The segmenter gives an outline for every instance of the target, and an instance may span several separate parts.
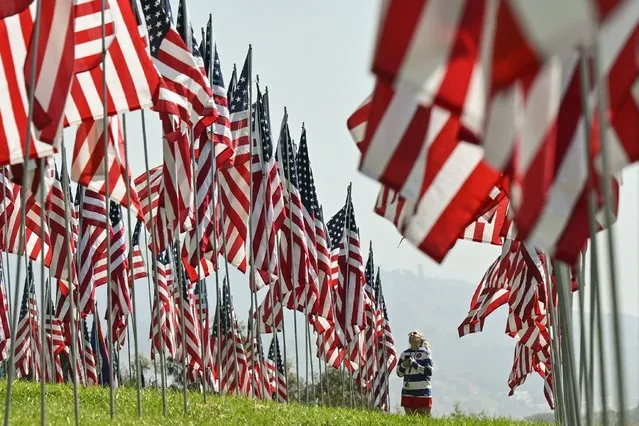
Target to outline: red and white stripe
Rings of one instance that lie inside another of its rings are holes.
[[[88,120],[97,120],[103,117],[103,99],[102,81],[105,73],[107,85],[107,116],[151,106],[154,102],[154,97],[160,83],[161,77],[152,62],[146,47],[144,30],[140,31],[129,0],[109,0],[109,9],[115,31],[115,37],[108,46],[105,66],[101,65],[90,70],[76,74],[66,103],[65,112],[67,124],[74,124]],[[97,37],[102,37],[100,28]]]
[[[73,213],[74,209],[72,200],[70,200],[63,190],[62,185],[59,179],[55,179],[51,188],[50,196],[47,201],[46,213],[50,230],[50,244],[52,256],[49,272],[51,276],[67,281],[73,281],[76,279],[75,260],[70,260],[71,270],[70,272],[67,261],[69,256],[74,259],[77,244],[73,237],[73,232],[69,235],[66,228],[65,197],[69,214],[69,230],[71,231],[75,226],[77,230]]]
[[[151,216],[155,219],[157,216],[158,207],[160,203],[160,196],[163,192],[163,166],[162,165],[149,169],[149,178],[150,194],[147,188],[146,172],[135,178],[134,182],[141,206],[144,217],[144,221],[147,228],[149,231],[151,228]]]
[[[117,116],[108,118],[107,152],[105,153],[103,120],[87,121],[81,124],[77,131],[74,147],[71,171],[71,176],[73,180],[86,187],[104,195],[106,191],[106,183],[108,179],[109,192],[111,199],[133,210],[135,214],[141,217],[142,211],[137,193],[134,187],[130,186],[130,200],[127,199],[127,182],[134,180],[129,177],[130,169],[126,161],[123,135],[120,120]],[[105,155],[107,160],[107,170],[104,165]]]
[[[35,14],[36,3],[34,1],[29,8],[16,15],[0,20],[0,80],[4,83],[0,88],[0,98],[4,100],[0,104],[0,165],[22,163],[25,155],[25,141],[27,132],[31,132],[33,142],[30,151],[30,158],[34,159],[54,154],[56,149],[51,138],[47,143],[39,141],[40,134],[35,122],[28,123],[28,94],[25,68],[29,45]],[[55,93],[55,88],[48,87],[54,91],[44,90],[47,82],[43,80],[39,88],[44,101]],[[64,52],[59,49],[53,49],[48,53],[55,64],[54,58]],[[43,9],[54,12],[55,2],[49,2]],[[61,97],[54,100],[64,99],[66,92]],[[48,82],[55,82],[54,78]],[[57,39],[52,36],[52,41]]]
[[[75,37],[75,62],[74,71],[77,73],[87,71],[101,64],[102,44],[102,15],[101,0],[76,0],[74,5],[75,17],[74,35]],[[104,2],[105,40],[105,46],[108,50],[115,37],[115,25],[113,21],[113,16],[109,6],[109,2]]]
[[[93,312],[95,297],[95,282],[98,277],[94,277],[96,267],[106,261],[106,217],[107,213],[105,199],[101,194],[87,189],[82,192],[80,208],[80,230],[78,240],[78,257],[76,255],[79,289],[78,293],[79,301],[77,308],[83,318]]]

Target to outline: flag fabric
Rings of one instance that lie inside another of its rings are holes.
[[[282,183],[285,204],[287,208],[288,218],[284,220],[280,237],[279,254],[279,259],[281,271],[281,276],[286,284],[286,292],[292,291],[298,286],[303,288],[308,283],[309,254],[302,203],[298,187],[298,180],[296,164],[294,160],[294,150],[288,126],[288,118],[285,111],[282,123],[276,156]]]
[[[30,261],[28,265],[23,294],[17,330],[14,345],[14,362],[16,378],[29,377],[35,380],[39,380],[40,376],[40,335],[39,331],[40,327],[38,309],[33,279],[32,262]]]
[[[216,387],[215,375],[213,372],[213,361],[211,353],[210,336],[210,323],[208,301],[208,293],[205,279],[197,281],[194,288],[194,311],[197,316],[200,333],[200,346],[203,351],[203,358],[200,356],[202,360],[200,374],[204,374],[205,380],[210,386]]]
[[[337,262],[339,270],[335,304],[337,321],[344,333],[346,343],[350,350],[348,367],[355,370],[361,363],[361,352],[359,334],[365,326],[364,311],[364,284],[365,276],[363,259],[360,250],[360,244],[359,231],[355,222],[354,212],[349,187],[349,192],[346,203],[343,209],[343,215],[338,212],[328,224],[329,232],[337,238],[341,232]]]
[[[29,7],[33,0],[10,0],[3,2],[0,6],[0,18],[3,19],[12,15],[17,14]]]
[[[77,237],[77,226],[75,225],[74,208],[74,203],[70,196],[70,193],[65,194],[60,179],[56,169],[55,179],[49,196],[47,202],[46,214],[50,231],[51,262],[49,268],[50,275],[59,279],[71,282],[76,279],[75,262],[74,258],[77,244],[72,230],[76,227],[76,232],[75,237]],[[68,232],[66,221],[67,209],[68,211]],[[65,198],[66,200],[66,210],[65,207]]]
[[[30,259],[42,262],[48,267],[51,260],[51,254],[49,242],[49,231],[46,221],[42,230],[40,217],[43,206],[37,203],[33,194],[29,191],[24,191],[25,198],[25,240],[26,244],[21,246],[19,239],[21,218],[21,202],[22,192],[20,186],[12,184],[5,176],[1,190],[6,201],[1,203],[3,212],[0,216],[0,229],[1,237],[0,244],[4,247],[4,251],[18,255],[27,255]],[[41,239],[41,233],[44,233],[44,240]]]
[[[251,86],[251,52],[249,49],[239,80],[236,79],[235,69],[227,93],[229,105],[229,115],[234,155],[227,165],[219,170],[219,194],[222,207],[222,228],[226,238],[226,258],[242,272],[246,272],[246,244],[248,233],[249,199],[251,174],[250,167],[250,143],[249,139],[251,115],[249,101],[249,90]]]
[[[102,47],[102,18],[104,14],[105,40],[105,48],[108,50],[115,37],[115,30],[114,17],[108,2],[104,2],[104,13],[103,13],[101,0],[84,0],[75,3],[74,7],[75,17],[74,34],[75,44],[75,54],[74,71],[77,73],[88,71],[100,65],[101,61]]]
[[[181,119],[191,127],[195,126],[202,116],[211,115],[214,121],[217,112],[214,107],[212,99],[212,93],[208,82],[186,44],[171,22],[169,11],[165,10],[164,2],[152,0],[141,0],[142,9],[146,22],[149,39],[151,57],[163,80],[158,96],[160,101],[171,105]]]
[[[271,386],[273,398],[272,399],[279,402],[288,402],[287,381],[278,341],[277,334],[275,332],[270,347],[268,357],[268,366],[269,372],[272,372],[271,381]]]
[[[142,210],[144,217],[144,222],[148,230],[151,231],[151,217],[157,218],[160,201],[160,196],[163,192],[163,165],[152,167],[149,171],[149,180],[150,192],[147,187],[146,172],[136,177],[134,181],[135,187],[139,197]]]
[[[250,392],[249,371],[248,364],[243,344],[243,340],[240,335],[233,307],[228,283],[224,281],[222,289],[223,293],[221,298],[217,299],[222,301],[218,306],[219,312],[219,324],[218,321],[218,313],[212,331],[211,341],[212,355],[214,362],[214,371],[218,371],[218,352],[221,359],[220,369],[221,373],[219,389],[223,392],[229,394],[233,393],[248,396]],[[220,329],[218,335],[218,326]]]
[[[82,352],[82,361],[85,367],[86,375],[86,385],[98,385],[98,376],[95,355],[87,327],[85,318],[81,320],[82,328],[82,332],[83,344],[81,348]]]
[[[305,130],[299,144],[296,160],[298,171],[300,193],[305,210],[305,228],[312,231],[314,238],[317,271],[318,303],[314,326],[315,330],[319,332],[329,328],[334,321],[333,301],[331,295],[332,280],[331,275],[331,255],[325,226],[315,187],[315,182],[309,156]],[[307,212],[312,220],[307,217]]]
[[[40,22],[37,41],[32,37],[24,66],[24,76],[27,90],[29,90],[31,72],[35,72],[35,78],[33,90],[34,98],[32,121],[40,131],[39,140],[51,143],[58,137],[63,122],[65,105],[74,75],[75,37],[74,33],[75,13],[74,0],[56,0],[42,3],[39,12],[39,18]]]
[[[110,246],[111,274],[110,279],[106,279],[109,283],[110,287],[107,291],[111,291],[112,315],[110,335],[113,342],[115,350],[121,349],[124,345],[129,314],[132,310],[127,274],[128,264],[126,241],[124,233],[124,229],[122,221],[121,208],[117,203],[110,202],[109,214],[111,225],[111,248]],[[100,270],[103,265],[96,265],[96,269]],[[101,278],[95,280],[99,282]]]
[[[268,374],[268,370],[262,348],[261,337],[254,321],[254,315],[250,309],[248,320],[246,342],[245,347],[248,352],[250,373],[251,381],[250,385],[254,396],[258,399],[263,399],[270,398],[271,394],[270,390],[271,386]]]
[[[48,381],[56,383],[64,382],[64,378],[60,356],[66,349],[66,343],[62,323],[55,315],[53,304],[50,294],[50,283],[47,283],[49,289],[47,297],[46,318],[45,322],[46,344],[43,356],[45,357],[45,376]]]
[[[142,227],[142,221],[138,220],[136,223],[132,237],[132,248],[133,252],[132,259],[133,281],[147,276],[147,271],[142,254],[140,246],[140,235]]]
[[[192,225],[191,211],[193,200],[191,154],[186,127],[176,117],[165,114],[161,114],[163,130],[163,190],[160,205],[164,211],[164,215],[172,235],[177,234],[178,226],[181,232],[189,230]],[[161,245],[159,251],[165,249]]]
[[[211,136],[215,146],[215,155],[218,160],[218,166],[221,167],[228,160],[232,160],[235,155],[233,143],[233,136],[231,130],[231,125],[228,99],[221,67],[219,56],[216,45],[211,46],[212,40],[212,21],[209,17],[204,44],[204,49],[203,53],[206,67],[209,71],[209,77],[213,94],[213,98],[218,115],[217,119],[213,125],[213,133]],[[213,61],[209,61],[212,55]]]
[[[173,270],[168,251],[158,254],[157,264],[158,276],[157,286],[159,301],[154,292],[151,325],[149,336],[152,342],[151,355],[151,359],[155,359],[156,354],[160,354],[163,346],[165,356],[174,358],[176,354],[176,349],[175,336],[176,332],[175,313],[175,305],[172,294],[173,284]]]
[[[105,152],[104,135],[104,125],[103,120],[87,121],[81,124],[77,131],[74,147],[71,171],[72,179],[87,188],[105,195],[107,182],[111,199],[131,209],[138,217],[142,218],[142,210],[135,187],[130,184],[130,200],[127,199],[127,182],[133,182],[133,178],[130,174],[130,169],[126,161],[123,132],[119,117],[115,116],[107,119],[107,152]],[[105,170],[105,155],[107,162],[107,170]]]
[[[276,247],[276,237],[278,232],[282,227],[286,214],[282,194],[282,186],[278,168],[273,155],[272,137],[270,123],[270,115],[268,109],[268,93],[262,95],[258,87],[254,113],[255,117],[253,124],[253,136],[254,152],[251,165],[251,174],[253,194],[251,210],[252,218],[252,246],[254,266],[256,270],[254,291],[275,281],[278,276],[278,261]]]
[[[78,296],[79,302],[77,308],[81,316],[85,317],[93,312],[95,300],[95,292],[97,277],[96,270],[99,264],[104,264],[106,257],[106,220],[107,210],[104,196],[90,189],[84,190],[82,186],[78,185],[76,200],[79,210],[79,219],[80,225],[78,241],[78,250],[76,258],[78,269],[78,283],[79,287]],[[57,315],[61,315],[60,308]]]
[[[137,20],[140,16],[135,13],[129,0],[113,0],[108,2],[109,11],[115,32],[106,52],[105,63],[75,75],[65,107],[66,125],[77,124],[83,121],[100,120],[104,115],[104,96],[106,95],[107,106],[106,111],[108,116],[148,107],[152,105],[159,109],[162,103],[158,98],[158,91],[162,80],[150,57],[145,43],[146,31]],[[100,11],[95,15],[90,15],[89,31],[92,31],[93,42],[102,38],[101,25],[102,18],[101,9],[95,9],[96,5],[93,5],[93,12]],[[93,55],[101,51],[101,40],[99,47],[93,45],[91,51]],[[103,77],[106,77],[106,94],[104,94],[102,85]],[[112,32],[107,28],[107,38]],[[110,15],[105,14],[105,19]],[[165,107],[166,111],[171,107]]]
[[[0,131],[0,165],[17,164],[24,162],[26,137],[30,131],[32,142],[29,159],[41,158],[57,153],[58,143],[54,141],[55,136],[43,132],[49,123],[60,117],[55,117],[59,103],[66,98],[65,79],[64,75],[68,70],[59,69],[68,58],[69,47],[63,39],[68,34],[65,30],[54,35],[50,32],[60,30],[61,26],[68,26],[70,1],[66,0],[55,0],[41,7],[41,36],[38,43],[38,54],[36,65],[36,75],[35,88],[39,96],[34,103],[34,119],[38,116],[39,120],[29,122],[29,100],[25,70],[30,64],[30,43],[36,12],[36,3],[16,14],[0,20],[0,79],[5,83],[0,88],[0,97],[4,100],[0,109],[0,120],[2,124]],[[60,72],[61,79],[59,87],[49,84],[54,81],[48,74],[44,79],[43,70],[57,74],[56,67]],[[48,36],[56,46],[44,52]],[[54,132],[58,132],[60,123],[52,124]],[[35,103],[39,104],[42,108],[35,108]],[[42,62],[45,55],[48,62]],[[63,20],[65,12],[67,20]]]

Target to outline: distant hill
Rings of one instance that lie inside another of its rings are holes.
[[[428,278],[418,272],[396,270],[382,272],[384,293],[387,303],[394,336],[398,351],[405,349],[407,345],[407,333],[414,328],[421,328],[432,346],[435,368],[433,380],[434,410],[444,414],[452,411],[455,403],[459,403],[463,411],[515,417],[523,417],[542,412],[550,412],[543,396],[543,382],[533,375],[521,386],[511,398],[507,396],[508,390],[507,381],[513,361],[514,340],[504,334],[507,310],[504,306],[492,314],[481,333],[458,338],[457,327],[466,316],[471,298],[477,284],[454,280]],[[622,320],[627,368],[627,377],[639,378],[638,364],[637,317],[624,316]],[[629,392],[629,403],[635,404],[639,398],[639,380],[628,380]],[[402,382],[395,376],[391,381],[392,405],[398,405]],[[612,371],[609,367],[607,374],[609,378]],[[607,359],[611,361],[611,354],[607,354]]]

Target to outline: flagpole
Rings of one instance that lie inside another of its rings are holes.
[[[615,238],[613,226],[613,202],[611,190],[611,176],[608,139],[607,135],[608,123],[608,81],[603,69],[601,39],[595,39],[595,63],[598,98],[599,135],[601,145],[602,173],[600,181],[604,197],[604,221],[606,229],[605,233],[608,247],[608,258],[611,300],[613,319],[614,355],[616,366],[617,408],[619,412],[619,424],[626,424],[626,410],[625,383],[623,363],[623,347],[620,314],[619,292],[616,267]]]
[[[32,355],[30,358],[30,366],[33,382],[37,381],[36,372],[36,365],[35,352],[36,348],[33,333],[33,328],[31,308],[31,288],[35,286],[31,279],[33,274],[29,275],[29,269],[26,265],[27,275],[24,288],[28,291],[27,306],[27,312],[29,323],[29,338],[30,350]],[[27,264],[31,261],[25,257],[25,264]],[[35,288],[34,290],[34,296],[35,294]]]
[[[133,247],[132,230],[131,213],[132,205],[130,192],[131,180],[131,173],[128,158],[128,147],[126,125],[126,117],[123,113],[122,117],[124,148],[124,159],[126,166],[126,197],[128,206],[127,215],[127,230],[129,247],[128,256],[130,279],[130,283],[133,313],[131,314],[132,319],[132,323],[134,343],[134,360],[136,375],[136,390],[138,418],[142,415],[141,389],[140,368],[137,325],[137,317],[136,298],[134,278],[133,255]],[[130,338],[127,339],[129,358],[129,375],[131,378],[130,342]],[[129,331],[127,324],[127,336]]]
[[[155,225],[153,215],[153,209],[151,201],[151,191],[147,140],[144,110],[142,108],[141,113],[143,144],[144,148],[145,170],[146,186],[149,199],[149,213],[151,229],[151,241],[152,263],[154,279],[154,285],[156,304],[156,316],[158,327],[161,325],[160,302],[158,283],[158,275],[157,262],[158,256],[156,242]],[[165,343],[160,331],[160,361],[161,389],[162,397],[163,415],[165,418],[167,413],[166,398],[165,356]],[[153,330],[152,321],[151,319],[151,330]],[[151,343],[153,347],[153,340]]]
[[[598,250],[596,218],[597,211],[596,204],[596,193],[592,188],[588,195],[588,221],[590,240],[590,280],[591,284],[590,295],[590,348],[591,372],[594,373],[594,339],[596,330],[599,353],[600,392],[602,408],[607,406],[606,367],[604,349],[604,338],[601,311],[601,305],[599,288],[600,282],[600,276],[598,258]],[[589,73],[589,67],[586,61],[585,52],[582,52],[580,59],[580,82],[582,101],[584,129],[584,141],[586,145],[586,161],[590,161],[592,157],[591,132],[591,125],[590,120],[591,112],[590,105],[588,101],[590,96],[589,85],[590,80]],[[607,411],[603,408],[602,415],[603,424],[607,424]],[[588,181],[592,181],[591,167],[587,167]],[[591,375],[594,383],[594,374]]]
[[[379,302],[382,307],[382,313],[384,320],[382,338],[382,352],[383,362],[384,368],[382,372],[384,381],[383,388],[389,399],[387,403],[387,407],[386,411],[390,411],[390,392],[388,392],[388,382],[389,378],[387,353],[386,336],[386,315],[384,314],[385,310],[385,301],[383,296],[383,292],[380,278],[379,286],[378,286],[380,298]],[[380,269],[378,266],[377,271],[377,276],[380,277]]]
[[[277,286],[276,289],[278,293],[277,297],[278,296],[280,307],[282,314],[282,338],[284,357],[285,382],[287,395],[289,391],[288,386],[288,377],[289,373],[288,366],[287,350],[286,339],[286,331],[284,317],[284,307],[282,303],[282,299],[281,284],[283,280],[281,268],[278,268],[278,283],[273,284]],[[272,313],[273,320],[273,334],[277,336],[277,330],[275,327],[275,305],[274,303],[272,308],[273,314]],[[277,234],[277,242],[278,248],[281,236]],[[276,380],[276,385],[278,388],[275,390],[279,391],[279,388],[278,380]],[[279,392],[276,395],[277,400],[279,401]],[[277,360],[276,362],[276,371],[277,369]],[[287,402],[288,404],[288,397]]]
[[[35,91],[35,82],[36,60],[38,56],[38,41],[41,17],[41,0],[36,0],[34,27],[32,33],[32,38],[35,42],[31,44],[32,53],[29,76],[28,95],[28,114],[26,124],[26,131],[23,161],[25,165],[30,157],[31,152],[32,136],[31,127],[33,115]],[[9,357],[9,365],[7,377],[7,386],[5,400],[4,426],[9,425],[12,396],[12,389],[15,372],[14,360],[15,356],[15,339],[11,339]],[[26,212],[25,206],[26,198],[26,188],[27,176],[26,167],[24,167],[21,183],[20,227],[19,232],[19,248],[18,253],[26,252],[25,230]],[[11,326],[11,332],[10,336],[15,336],[17,331],[19,295],[20,269],[20,261],[17,265],[15,285],[16,289],[14,296],[14,309],[12,313]],[[76,419],[77,417],[77,405],[76,408]]]
[[[251,293],[251,310],[253,313],[254,307],[254,299],[253,294],[255,290],[254,262],[252,232],[252,212],[251,208],[253,203],[253,189],[252,166],[254,152],[253,135],[252,129],[254,122],[252,112],[252,46],[250,43],[247,57],[248,75],[248,104],[249,112],[248,116],[249,123],[248,127],[249,151],[249,203],[248,226],[249,231],[247,236],[248,242],[247,247],[250,249],[248,259],[249,263],[248,267],[249,275],[249,289]],[[251,396],[253,397],[255,393],[253,382],[255,375],[255,359],[253,339],[255,338],[254,326],[248,331],[250,336],[251,348]],[[255,112],[257,115],[257,107]]]
[[[204,365],[205,357],[205,352],[204,345],[205,337],[203,307],[203,295],[200,282],[201,278],[201,256],[200,251],[199,206],[197,200],[197,179],[196,175],[197,169],[197,164],[195,160],[195,156],[194,143],[195,143],[193,130],[191,129],[189,134],[190,138],[191,162],[193,191],[194,195],[194,208],[195,222],[196,242],[197,278],[197,283],[200,287],[200,300],[198,312],[201,329],[200,338],[201,342],[200,347],[201,352],[202,372],[201,378],[203,401],[206,402],[206,366]],[[193,51],[190,21],[188,17],[188,10],[186,6],[186,2],[184,2],[184,8],[182,16],[187,48],[191,54]]]
[[[8,251],[9,250],[5,251],[6,274],[6,281],[3,283],[7,291],[7,302],[9,316],[11,319],[12,315],[11,292],[11,280],[10,276],[9,255]],[[7,224],[7,215],[6,211],[7,207],[6,190],[6,168],[2,166],[2,175],[3,183],[2,181],[3,203],[3,223]],[[8,249],[8,232],[4,232],[4,247]]]
[[[46,289],[44,281],[45,268],[44,265],[44,254],[42,251],[40,264],[41,280],[41,319],[40,338],[41,342],[40,361],[40,405],[41,410],[40,417],[40,421],[43,426],[46,424],[46,371],[45,356],[47,352],[46,329],[45,331],[46,315],[45,301],[46,293]],[[40,170],[39,188],[40,202],[40,238],[44,243],[45,216],[44,212],[45,208],[45,201],[44,192],[45,194],[44,181],[45,165],[44,161],[41,157],[39,160]],[[24,171],[26,174],[26,163],[24,163]],[[67,239],[71,235],[67,232]],[[67,257],[70,257],[70,252],[68,252]],[[72,279],[69,285],[73,285]]]
[[[584,394],[586,406],[586,424],[589,425],[592,421],[592,403],[591,394],[592,392],[590,387],[591,381],[587,374],[588,366],[593,360],[587,358],[586,341],[585,299],[585,286],[586,286],[584,269],[585,263],[585,250],[580,255],[577,266],[577,274],[579,285],[579,311],[580,337],[579,341],[580,345],[580,350],[579,359],[580,363],[579,376],[579,399]]]
[[[174,254],[175,269],[179,288],[180,300],[180,322],[182,346],[182,365],[183,369],[182,373],[183,379],[182,389],[183,393],[183,405],[184,413],[188,412],[187,374],[187,364],[186,360],[187,356],[187,342],[185,330],[185,304],[187,296],[186,285],[182,271],[181,262],[179,258],[180,245],[179,244],[179,238],[176,238],[173,244],[175,248]],[[180,235],[181,231],[180,222],[178,218],[177,223],[177,235]]]
[[[77,345],[77,330],[75,326],[76,322],[75,290],[74,285],[72,271],[72,260],[71,255],[72,251],[71,236],[69,196],[70,192],[69,187],[69,178],[66,172],[67,168],[66,149],[63,137],[61,141],[62,161],[62,184],[65,215],[65,231],[67,236],[66,240],[67,246],[67,267],[69,275],[69,286],[71,318],[70,322],[71,334],[71,340],[72,376],[73,384],[74,406],[75,420],[76,426],[79,422],[78,380],[76,367],[78,358]]]
[[[153,310],[151,296],[151,273],[147,273],[147,288],[148,294],[149,310],[151,318],[150,322],[151,324],[151,331],[153,328]],[[150,265],[149,261],[148,252],[148,239],[146,231],[146,225],[144,225],[143,230],[144,230],[145,246],[145,253],[146,265]],[[157,386],[158,382],[157,369],[156,360],[154,356],[153,360],[154,376],[156,384]],[[151,342],[152,347],[154,342]],[[146,272],[151,272],[150,270]]]
[[[271,252],[269,246],[269,241],[267,241],[266,260],[268,271],[268,285],[272,287],[270,288],[271,310],[271,323],[273,336],[277,336],[277,330],[275,322],[275,311],[276,307],[275,302],[275,285],[279,291],[281,288],[279,282],[272,282],[271,269]],[[265,200],[262,206],[264,218],[267,218],[267,212],[266,197],[271,193],[268,190],[269,183],[268,181],[269,177],[265,168],[263,153],[262,137],[258,138],[258,155],[260,158],[263,191]],[[284,313],[282,307],[282,324],[283,334],[284,356],[286,362],[286,350],[284,328]],[[276,376],[275,384],[276,400],[279,400],[279,381]],[[265,111],[269,111],[269,131],[270,129],[270,112],[268,103],[266,102]],[[279,237],[275,235],[276,241],[279,247]],[[268,87],[265,87],[265,94],[268,95]],[[279,302],[281,306],[281,295],[278,295]],[[288,373],[286,367],[285,377]],[[278,276],[279,274],[279,264],[278,266]],[[277,369],[277,359],[276,361],[276,371]],[[270,241],[270,233],[269,238]]]
[[[294,334],[295,340],[296,377],[297,397],[297,401],[300,402],[299,358],[298,347],[297,318],[296,311],[297,313],[297,287],[295,284],[295,269],[293,263],[293,235],[292,222],[291,195],[290,168],[288,155],[289,145],[292,141],[287,140],[287,146],[286,153],[282,153],[282,155],[286,155],[286,173],[288,197],[288,212],[289,234],[289,241],[287,251],[290,252],[291,278],[293,305]],[[287,110],[284,106],[284,118],[282,126],[288,126],[287,120],[288,120]],[[290,139],[287,130],[287,139]],[[284,315],[284,310],[281,314]]]
[[[347,194],[347,201],[345,223],[344,231],[345,241],[346,263],[346,270],[344,286],[344,294],[347,294],[347,287],[350,281],[350,264],[349,260],[350,254],[350,231],[351,203],[352,205],[351,194],[352,183],[349,183]],[[350,398],[351,408],[354,408],[353,383],[353,378],[354,372],[349,371],[349,380]],[[350,365],[350,347],[348,350],[349,362]],[[346,304],[346,299],[342,303]],[[348,327],[353,325],[344,325]],[[345,305],[343,309],[346,309]]]
[[[546,313],[550,338],[551,373],[553,378],[553,397],[555,404],[555,421],[558,423],[564,423],[564,412],[563,391],[561,373],[561,363],[559,355],[559,334],[555,308],[555,300],[552,288],[551,273],[551,264],[546,255],[544,267],[546,290],[549,302]]]
[[[77,225],[78,233],[78,247],[76,247],[75,259],[74,259],[76,266],[76,271],[80,271],[80,264],[81,258],[77,255],[77,251],[79,247],[79,241],[80,235],[82,228],[82,210],[83,209],[79,208],[78,213],[78,221]],[[81,185],[78,185],[78,188],[80,188],[81,193],[77,193],[77,197],[84,197],[84,191]],[[83,357],[85,362],[84,369],[85,379],[86,377],[86,355],[83,350]],[[78,200],[78,206],[82,206],[82,199]],[[64,185],[62,190],[65,190]],[[69,184],[69,191],[70,189],[70,182]],[[52,354],[52,360],[53,358],[53,352]]]
[[[102,119],[103,129],[104,168],[105,178],[104,182],[106,211],[105,219],[106,235],[107,271],[107,318],[109,334],[109,339],[107,343],[109,355],[109,365],[110,383],[109,402],[110,416],[113,420],[115,413],[115,393],[113,363],[113,332],[112,328],[113,320],[112,316],[111,273],[111,261],[110,214],[110,189],[108,172],[109,168],[108,155],[108,126],[107,105],[106,58],[107,54],[106,45],[106,29],[105,14],[106,0],[100,0],[101,20],[102,64],[102,85],[103,115]]]
[[[210,154],[211,169],[210,167],[211,183],[210,190],[213,220],[215,224],[214,231],[213,245],[215,260],[216,307],[215,320],[217,325],[218,347],[216,356],[217,360],[218,394],[222,394],[221,359],[221,348],[219,344],[221,340],[220,313],[221,305],[220,300],[219,271],[219,262],[218,241],[217,228],[218,222],[215,209],[218,173],[217,168],[214,145],[214,124],[209,127],[211,143]],[[212,14],[209,12],[209,23],[211,27],[209,33],[209,38],[208,42],[210,49],[208,53],[209,59],[207,74],[209,78],[212,82],[214,57],[214,49],[212,25]],[[223,256],[226,261],[226,251]]]
[[[202,393],[204,402],[206,402],[206,378],[205,380],[206,366],[204,365],[205,359],[205,351],[204,347],[205,333],[203,307],[203,294],[200,281],[202,276],[201,269],[201,262],[200,243],[201,239],[200,230],[199,206],[198,201],[197,175],[198,168],[195,159],[195,155],[193,131],[191,129],[190,136],[191,141],[190,145],[192,174],[192,180],[194,199],[195,230],[196,234],[196,244],[195,248],[197,265],[197,282],[200,287],[200,292],[199,297],[200,299],[198,312],[201,332],[200,333],[201,344],[200,345],[202,365],[202,373],[201,377],[202,387]]]
[[[330,386],[330,382],[328,362],[326,361],[327,355],[323,347],[323,349],[321,352],[324,358],[324,373],[326,376],[326,387],[327,393],[326,391],[328,402],[328,406],[332,405],[331,404]],[[321,217],[324,218],[323,206],[319,206]],[[321,367],[322,359],[318,355],[318,360]],[[326,226],[324,226],[325,233],[328,237],[328,232],[326,232]],[[320,372],[320,384],[322,376],[321,371]],[[322,338],[322,342],[325,340]],[[318,347],[318,353],[320,352]],[[328,291],[331,292],[330,288]],[[332,326],[335,327],[335,325]]]

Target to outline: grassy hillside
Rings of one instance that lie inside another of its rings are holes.
[[[135,388],[124,388],[117,391],[114,424],[154,425],[159,424],[263,424],[275,425],[292,424],[325,425],[337,424],[342,425],[410,425],[421,424],[444,425],[506,425],[527,423],[505,419],[495,419],[459,416],[433,419],[424,419],[366,411],[335,408],[314,407],[292,404],[287,405],[253,400],[246,398],[209,396],[205,404],[200,394],[189,394],[189,411],[184,415],[182,396],[181,392],[171,391],[167,394],[167,418],[162,417],[162,405],[160,393],[156,390],[145,390],[142,394],[143,414],[141,419],[137,417],[136,398]],[[14,386],[11,425],[39,423],[40,405],[40,389],[39,384],[16,382]],[[109,390],[101,388],[87,388],[80,391],[81,424],[109,424]],[[73,400],[71,387],[64,385],[49,385],[47,389],[47,424],[73,424]],[[1,384],[0,394],[4,403],[6,382]]]

